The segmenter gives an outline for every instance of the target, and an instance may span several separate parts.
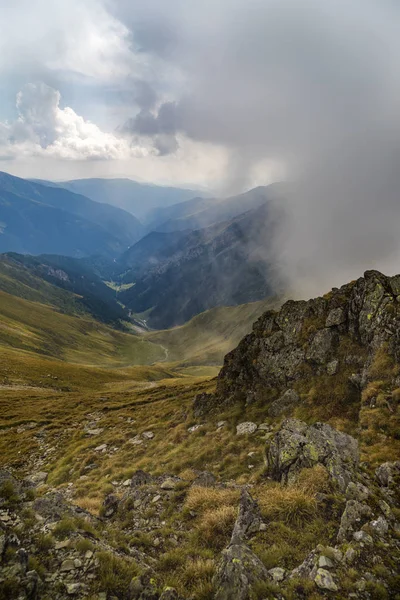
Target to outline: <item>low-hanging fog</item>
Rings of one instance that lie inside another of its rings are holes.
[[[264,183],[264,176],[283,178],[291,182],[280,200],[285,216],[275,240],[275,251],[280,273],[288,287],[298,295],[314,294],[358,276],[367,268],[378,268],[388,272],[400,271],[400,85],[400,4],[390,0],[273,0],[255,1],[227,0],[186,7],[180,2],[145,2],[138,25],[132,15],[131,27],[139,32],[141,42],[148,51],[165,56],[186,76],[179,97],[164,103],[154,113],[155,97],[150,95],[148,105],[144,102],[140,112],[125,125],[134,133],[149,135],[165,152],[174,151],[180,135],[226,147],[229,151],[229,166],[224,182],[226,192],[238,191],[257,182]],[[125,18],[130,16],[127,2]]]
[[[0,0],[0,12],[4,12],[0,76],[10,83],[3,98],[10,99],[21,89],[17,117],[0,122],[1,155],[13,162],[22,154],[30,160],[33,145],[42,167],[45,156],[71,166],[69,176],[96,173],[116,174],[118,163],[148,178],[169,174],[172,185],[189,180],[213,189],[219,195],[230,194],[277,180],[287,181],[278,204],[284,215],[273,241],[274,257],[284,284],[298,296],[315,294],[362,274],[363,269],[377,268],[387,272],[400,272],[400,201],[400,4],[395,0],[204,0],[195,3],[182,0],[73,0],[67,5],[60,0],[23,2],[25,11],[11,11],[10,4]],[[37,108],[43,97],[51,99],[51,111]],[[36,28],[29,26],[34,13]],[[9,36],[10,28],[22,33]]]

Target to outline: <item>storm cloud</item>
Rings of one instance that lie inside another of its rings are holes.
[[[400,217],[400,63],[400,5],[393,0],[204,0],[200,3],[175,0],[73,0],[67,5],[58,1],[36,0],[26,4],[25,11],[7,8],[8,26],[3,18],[0,70],[3,81],[19,81],[13,96],[28,83],[30,74],[63,95],[75,116],[97,129],[97,135],[111,142],[111,151],[103,154],[109,162],[109,174],[118,172],[119,163],[132,174],[145,174],[149,180],[203,184],[222,196],[279,179],[288,182],[277,203],[285,215],[274,239],[275,257],[286,286],[301,295],[314,294],[362,273],[363,269],[376,267],[389,272],[400,270],[397,224]],[[31,126],[29,106],[24,105],[14,117],[35,132],[38,147],[53,147],[61,125]],[[74,161],[88,160],[87,147],[78,140],[72,150]],[[1,119],[0,140],[9,139],[9,120]],[[76,118],[57,104],[57,119]],[[131,148],[145,148],[141,156],[132,157]],[[28,16],[33,14],[38,27],[32,27]],[[76,131],[75,125],[67,126],[67,132]],[[7,4],[0,0],[0,12]]]
[[[171,104],[170,98],[150,113],[141,113],[127,123],[132,132],[156,138],[161,133],[224,146],[230,158],[224,180],[225,186],[231,191],[282,176],[291,183],[279,201],[287,214],[276,237],[276,257],[289,287],[299,294],[315,293],[360,274],[364,268],[379,268],[390,271],[400,270],[400,247],[397,231],[400,214],[400,41],[398,34],[400,7],[390,0],[276,0],[244,2],[234,0],[227,2],[204,2],[196,7],[185,8],[182,2],[151,2],[140,7],[138,25],[144,51],[168,58],[184,75],[185,85]],[[127,22],[135,35],[135,19]],[[165,30],[157,43],[164,22]]]

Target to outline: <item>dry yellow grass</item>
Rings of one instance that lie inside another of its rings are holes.
[[[221,488],[201,487],[193,486],[195,487],[190,488],[185,501],[185,509],[196,511],[204,511],[220,507],[218,508],[237,506],[240,495],[240,489]]]

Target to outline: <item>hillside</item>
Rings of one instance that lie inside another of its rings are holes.
[[[272,281],[273,267],[269,261],[268,245],[273,225],[267,206],[263,206],[225,223],[185,234],[163,234],[163,238],[150,234],[159,244],[153,253],[148,237],[138,243],[138,247],[142,249],[146,243],[149,250],[147,258],[133,247],[121,258],[122,265],[132,265],[132,271],[123,273],[123,282],[135,282],[134,286],[118,295],[121,302],[135,313],[151,310],[148,319],[149,325],[155,328],[164,328],[183,323],[195,315],[215,306],[241,304],[258,300],[276,294],[276,282]],[[135,272],[135,258],[142,255],[139,273]]]
[[[0,568],[0,599],[15,600],[33,588],[39,600],[50,598],[157,600],[253,600],[396,599],[399,593],[400,467],[399,422],[399,314],[400,276],[388,277],[372,270],[359,279],[312,301],[286,302],[280,309],[264,312],[252,329],[228,355],[216,382],[196,367],[166,362],[154,366],[118,366],[115,345],[127,336],[118,332],[104,353],[103,368],[57,360],[18,348],[20,333],[11,342],[15,347],[0,345],[0,539],[6,548]],[[220,336],[237,336],[229,317],[241,328],[246,316],[262,307],[231,308],[221,316],[217,308],[174,330],[148,334],[164,344],[172,336],[177,359],[188,351],[199,357],[197,342],[210,357],[206,327],[221,322]],[[31,346],[35,343],[26,300],[14,300],[5,310],[9,325],[21,323]],[[78,339],[73,327],[72,359],[75,344],[90,349],[93,332]],[[53,323],[45,315],[34,334],[47,337]],[[96,344],[107,329],[103,326],[96,336]]]
[[[150,364],[165,357],[163,349],[131,334],[120,332],[87,317],[79,317],[60,313],[56,307],[46,305],[22,299],[0,291],[0,346],[26,351],[75,363],[101,365]]]
[[[146,334],[146,339],[166,348],[168,353],[167,361],[178,361],[182,365],[213,365],[220,366],[225,355],[237,345],[241,339],[251,328],[253,322],[268,308],[272,308],[278,305],[278,301],[270,300],[261,301],[232,307],[219,307],[211,309],[194,317],[184,325],[170,329],[153,332]]]
[[[95,254],[105,255],[113,259],[139,238],[142,231],[140,223],[130,214],[112,206],[99,204],[85,197],[60,188],[46,186],[9,175],[5,173],[0,173],[0,252],[12,251],[22,253],[39,254],[48,253],[79,257]]]
[[[226,198],[195,198],[170,207],[157,209],[146,225],[148,231],[167,232],[202,229],[221,222],[227,221],[243,213],[263,205],[272,198],[278,188],[277,184],[266,187],[258,187],[239,195]]]
[[[0,256],[0,290],[28,300],[39,302],[56,306],[60,310],[72,315],[88,314],[99,320],[121,328],[121,320],[128,320],[128,314],[116,300],[115,294],[91,269],[87,267],[79,260],[67,257],[55,256],[45,256],[33,257],[10,253]]]
[[[163,186],[141,183],[128,179],[103,179],[89,178],[58,183],[57,185],[76,193],[81,194],[97,202],[109,204],[120,208],[130,213],[142,221],[145,221],[149,212],[155,208],[168,206],[175,203],[183,202],[198,195],[198,192],[188,189]]]

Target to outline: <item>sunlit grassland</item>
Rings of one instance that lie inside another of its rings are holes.
[[[266,300],[237,306],[214,308],[198,315],[183,325],[167,330],[151,332],[145,336],[148,340],[166,347],[168,351],[168,361],[179,361],[184,365],[221,365],[225,355],[237,345],[244,335],[250,332],[254,322],[265,310],[279,306],[277,301]]]
[[[165,353],[162,348],[140,337],[113,329],[93,319],[63,314],[54,307],[30,301],[0,292],[0,346],[29,351],[73,362],[84,364],[116,366],[123,364],[148,364],[164,358]]]

